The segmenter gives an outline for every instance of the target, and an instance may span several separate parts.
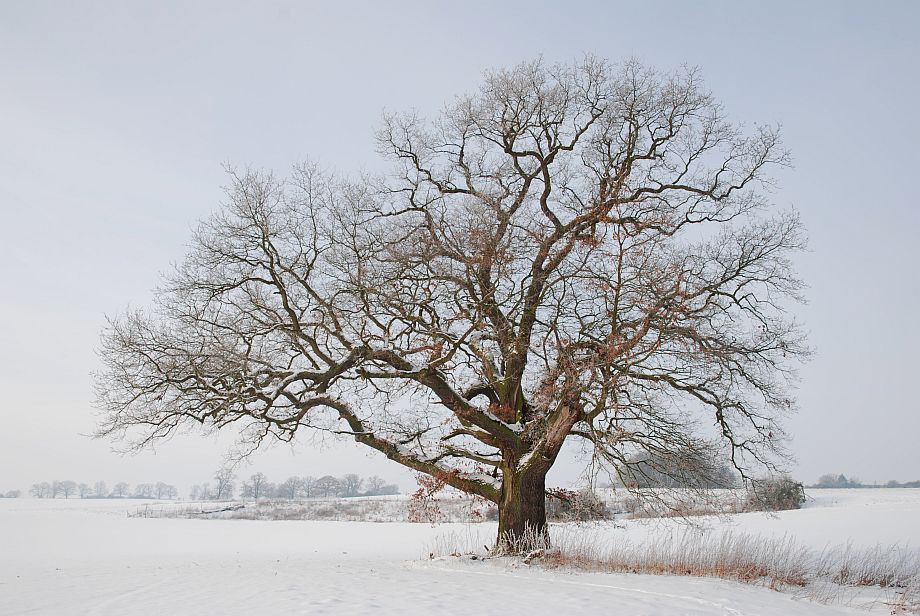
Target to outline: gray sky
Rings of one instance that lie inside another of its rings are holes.
[[[175,482],[181,486],[208,479],[230,441],[184,436],[140,456],[121,458],[109,452],[110,445],[83,437],[94,428],[90,372],[98,365],[94,350],[105,315],[147,303],[161,271],[182,257],[194,223],[217,207],[224,181],[221,162],[284,170],[306,156],[348,173],[379,165],[371,136],[384,108],[435,113],[445,101],[476,86],[483,69],[504,67],[541,54],[548,60],[569,61],[588,51],[615,61],[632,56],[666,70],[685,63],[700,66],[708,85],[738,121],[781,123],[796,166],[780,174],[775,204],[799,209],[810,234],[811,251],[799,259],[799,271],[810,285],[808,305],[798,311],[817,353],[801,374],[800,413],[789,422],[799,478],[809,481],[830,470],[873,480],[920,479],[920,415],[913,368],[920,339],[917,322],[920,212],[914,187],[920,126],[917,122],[920,4],[912,2],[672,3],[552,2],[283,3],[95,2],[73,3],[5,0],[0,6],[0,413],[0,491],[56,478]],[[255,456],[252,465],[279,480],[290,474],[377,473],[410,486],[399,467],[347,444],[318,450],[304,443]],[[574,463],[557,472],[559,482],[575,476]]]

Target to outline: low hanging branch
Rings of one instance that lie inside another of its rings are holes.
[[[623,474],[643,451],[659,456],[720,447],[744,476],[779,459],[782,432],[779,420],[794,404],[788,393],[796,362],[808,353],[798,327],[783,310],[802,290],[789,258],[805,244],[800,222],[793,213],[769,215],[763,191],[771,169],[789,162],[776,130],[762,126],[749,133],[729,122],[694,70],[662,75],[633,62],[615,65],[588,57],[572,66],[547,66],[538,60],[487,75],[480,91],[459,99],[432,123],[413,115],[388,115],[376,138],[393,168],[384,180],[347,181],[303,164],[284,180],[267,173],[231,171],[226,203],[196,231],[188,257],[171,273],[150,309],[113,318],[101,341],[105,370],[97,376],[100,436],[126,437],[133,446],[145,446],[191,422],[218,429],[237,423],[252,449],[269,437],[289,440],[304,429],[346,434],[398,463],[499,504],[499,537],[520,537],[529,526],[545,530],[545,477],[570,437],[582,439]]]

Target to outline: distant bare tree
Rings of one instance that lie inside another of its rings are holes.
[[[383,479],[378,476],[372,476],[366,480],[366,494],[373,496],[380,495],[387,495],[398,494],[399,492],[398,486],[394,484],[388,484]]]
[[[380,477],[375,475],[368,478],[365,483],[368,495],[376,495],[380,494],[381,490],[387,482]]]
[[[64,498],[69,498],[78,492],[78,486],[76,482],[72,480],[63,480],[65,481],[55,482],[58,486],[59,492]]]
[[[11,490],[6,492],[7,493],[3,496],[6,498],[20,498],[21,496],[21,491],[19,490]]]
[[[316,480],[314,485],[315,495],[320,497],[327,498],[331,496],[337,496],[342,489],[340,481],[336,478],[330,475],[326,475]]]
[[[85,483],[80,483],[77,487],[78,494],[81,499],[91,496],[93,492],[89,485]]]
[[[864,486],[857,477],[848,478],[842,474],[835,475],[831,474],[825,474],[820,477],[815,487],[824,488],[859,488]]]
[[[292,500],[304,496],[304,486],[302,478],[293,476],[287,479],[278,486],[278,491],[280,497]]]
[[[93,494],[98,498],[104,498],[109,495],[106,483],[105,481],[97,481],[94,485],[93,490]]]
[[[113,487],[111,494],[112,497],[121,498],[127,497],[130,492],[130,487],[128,483],[124,482],[119,482]]]
[[[250,478],[253,488],[253,495],[255,499],[258,499],[265,496],[264,491],[268,483],[266,476],[260,472],[252,475]]]
[[[341,492],[343,496],[350,497],[358,496],[360,492],[364,482],[362,478],[356,474],[351,473],[343,476],[339,481],[341,488]]]
[[[178,495],[178,491],[175,486],[167,484],[164,482],[157,482],[153,489],[153,494],[156,499],[175,499]]]
[[[235,481],[236,477],[231,468],[221,468],[215,473],[214,478],[216,482],[214,496],[215,500],[228,500],[233,498],[235,487]]]
[[[151,483],[142,483],[136,485],[133,496],[136,498],[153,498],[156,490],[155,485]]]
[[[732,469],[710,451],[695,448],[660,453],[652,452],[643,452],[631,459],[623,478],[627,486],[639,488],[688,488],[701,489],[730,488],[735,487],[737,481]],[[690,498],[700,498],[697,494]]]
[[[195,500],[210,500],[216,497],[215,496],[208,482],[205,482],[197,486],[194,486],[192,490],[192,494],[191,498]]]
[[[218,429],[235,423],[253,448],[270,435],[289,442],[300,429],[345,434],[405,466],[498,504],[500,541],[546,525],[545,478],[566,441],[581,441],[601,460],[621,473],[641,451],[667,452],[708,446],[723,448],[741,476],[778,465],[783,435],[780,419],[794,406],[788,381],[807,350],[799,327],[784,311],[803,289],[789,259],[806,244],[795,213],[769,214],[770,170],[789,163],[776,128],[733,124],[692,68],[664,75],[633,62],[616,65],[588,57],[569,67],[532,62],[489,74],[478,92],[457,99],[433,122],[412,114],[387,116],[377,144],[393,165],[388,177],[345,181],[305,164],[284,181],[266,173],[231,174],[226,206],[197,230],[189,255],[168,279],[151,311],[128,313],[110,323],[101,351],[106,368],[98,379],[98,404],[106,415],[98,433],[144,446],[194,422]]]
[[[36,483],[31,486],[29,493],[34,498],[48,498],[53,497],[52,488],[48,482],[42,482],[40,483]]]
[[[245,481],[240,487],[240,495],[244,498],[251,498],[257,500],[266,496],[265,489],[268,484],[268,481],[263,473],[256,473],[249,477],[249,481]]]

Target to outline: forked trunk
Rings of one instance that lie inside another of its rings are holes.
[[[530,470],[518,473],[506,473],[503,479],[501,498],[499,504],[499,522],[496,546],[499,550],[521,552],[548,545],[549,538],[546,520],[545,493],[545,471]]]

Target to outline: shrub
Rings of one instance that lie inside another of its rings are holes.
[[[546,507],[547,518],[556,521],[586,521],[601,520],[609,518],[609,513],[606,503],[595,493],[588,489],[577,491],[558,489],[547,490]]]
[[[779,477],[756,482],[750,491],[747,503],[747,509],[757,511],[775,511],[799,509],[806,499],[803,484],[788,477]]]
[[[324,505],[318,507],[313,510],[312,514],[314,519],[322,520],[326,520],[336,518],[338,514],[337,510],[334,506],[328,505]]]

